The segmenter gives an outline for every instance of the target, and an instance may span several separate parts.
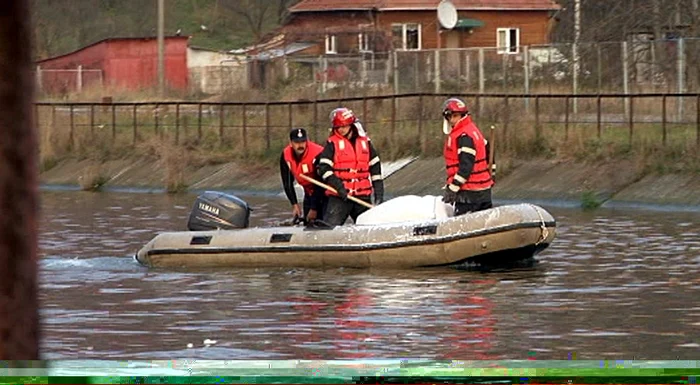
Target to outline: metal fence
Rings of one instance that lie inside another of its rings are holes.
[[[257,103],[206,103],[184,102],[140,103],[37,103],[35,107],[44,146],[49,145],[56,154],[101,146],[112,149],[131,148],[148,141],[179,146],[225,149],[236,156],[260,156],[281,150],[288,142],[288,130],[293,127],[307,127],[312,139],[318,142],[324,141],[329,132],[328,113],[337,106],[346,106],[354,110],[379,148],[392,148],[389,157],[408,154],[440,154],[442,142],[440,104],[452,94],[413,93],[384,96],[304,101]],[[482,128],[494,125],[503,138],[499,147],[505,150],[517,148],[529,141],[545,138],[554,145],[565,148],[570,140],[631,145],[640,142],[651,148],[678,146],[684,149],[700,149],[700,93],[686,94],[556,94],[536,95],[514,94],[460,94],[469,104],[475,120]],[[675,106],[682,101],[689,107],[680,114]],[[579,107],[574,113],[573,104]]]

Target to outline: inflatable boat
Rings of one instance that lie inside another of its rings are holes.
[[[441,198],[409,196],[394,198],[362,214],[355,224],[331,227],[323,224],[248,228],[250,209],[244,201],[232,195],[214,192],[206,192],[198,197],[188,219],[188,231],[159,233],[134,256],[139,263],[152,267],[315,267],[394,268],[400,269],[480,263],[498,264],[531,258],[549,246],[555,236],[555,219],[540,206],[529,204],[505,205],[482,211],[453,217],[450,206],[443,204]]]

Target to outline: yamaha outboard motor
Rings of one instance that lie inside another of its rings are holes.
[[[249,219],[251,210],[246,202],[235,196],[219,192],[206,191],[206,192],[197,197],[188,219],[188,230],[193,231],[199,231],[223,229],[238,229],[247,228],[249,224]]]

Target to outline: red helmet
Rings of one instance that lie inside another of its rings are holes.
[[[332,111],[330,115],[331,125],[334,129],[338,127],[348,126],[356,122],[356,117],[352,110],[345,108],[337,108]]]
[[[444,117],[449,117],[453,113],[460,113],[466,115],[468,111],[466,104],[461,99],[455,98],[451,98],[446,100],[443,104],[442,112]]]

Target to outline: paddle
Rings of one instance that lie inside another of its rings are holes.
[[[309,177],[301,173],[299,176],[314,184],[323,188],[333,193],[337,194],[337,190],[330,186],[326,184]],[[348,195],[347,198],[352,201],[368,208],[373,208],[374,206],[369,203],[350,195]]]

